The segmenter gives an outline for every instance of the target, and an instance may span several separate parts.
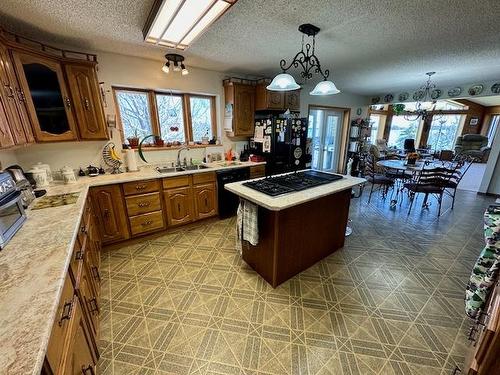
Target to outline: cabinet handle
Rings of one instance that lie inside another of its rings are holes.
[[[76,260],[80,260],[84,258],[84,251],[85,250],[81,249],[76,252],[75,257]]]
[[[81,228],[81,233],[86,234],[88,234],[88,230],[86,226],[84,224]]]
[[[82,367],[82,373],[83,375],[87,375],[89,373],[91,375],[95,375],[95,373],[92,365],[90,363],[87,367],[83,366]]]
[[[61,327],[64,321],[65,320],[69,320],[71,316],[72,306],[73,308],[73,303],[71,300],[70,302],[66,302],[63,308],[60,320],[58,323]]]
[[[471,325],[470,330],[469,328],[468,339],[469,341],[475,344],[476,340],[476,338],[475,336],[478,331],[477,326],[475,325]]]
[[[143,184],[141,185],[136,185],[136,190],[142,190],[146,189],[147,186]]]
[[[148,226],[152,224],[154,222],[150,220],[146,221],[140,224],[143,226]]]
[[[96,298],[93,298],[89,300],[90,309],[90,313],[99,313],[99,309]]]
[[[84,106],[86,110],[90,110],[90,102],[88,98],[84,98],[83,103],[84,101]]]
[[[104,218],[108,218],[110,215],[110,213],[108,209],[104,209],[103,212],[103,216]]]
[[[138,205],[140,207],[146,207],[150,206],[150,203],[152,202],[139,202]]]
[[[18,98],[21,102],[25,102],[26,100],[25,94],[23,90],[18,88],[16,88],[17,94],[18,94]]]
[[[455,366],[455,368],[452,374],[452,375],[456,375],[460,373],[461,373],[461,369],[457,366]]]
[[[14,89],[13,90],[12,86],[6,84],[3,86],[8,89],[10,93],[7,94],[7,97],[12,98],[16,97],[15,96]]]
[[[100,274],[98,268],[96,266],[92,266],[91,271],[93,275],[94,279],[99,280],[97,281],[101,282]]]
[[[71,108],[71,102],[69,97],[65,97],[65,100],[66,106],[68,109]]]
[[[180,214],[181,211],[181,207],[179,202],[178,204],[178,211]]]

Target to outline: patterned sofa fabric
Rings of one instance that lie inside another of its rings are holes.
[[[475,318],[486,302],[499,276],[500,268],[500,206],[496,205],[491,205],[485,213],[484,218],[484,224],[485,240],[486,244],[474,266],[466,289],[465,306],[466,313],[470,318]]]

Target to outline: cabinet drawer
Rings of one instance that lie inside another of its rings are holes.
[[[255,178],[264,177],[265,175],[265,165],[258,165],[256,166],[251,166],[250,169],[250,177],[251,179]]]
[[[73,285],[70,278],[67,275],[63,288],[58,308],[56,314],[55,320],[53,324],[51,335],[46,355],[48,361],[53,372],[57,374],[64,352],[64,346],[71,322],[75,315],[76,301],[74,294]]]
[[[154,193],[145,194],[130,196],[126,197],[126,201],[128,216],[133,216],[141,214],[161,210],[160,192],[156,192]]]
[[[184,176],[180,176],[168,178],[164,178],[163,181],[163,188],[166,189],[188,186],[190,185],[190,176],[188,175],[182,175]]]
[[[161,211],[158,211],[150,213],[144,214],[128,218],[130,222],[131,233],[133,236],[157,230],[164,228],[164,224],[163,215]]]
[[[154,179],[155,180],[145,180],[127,183],[123,183],[123,190],[125,195],[143,194],[144,193],[154,192],[159,191],[158,180]]]
[[[193,177],[193,184],[202,184],[210,182],[215,182],[216,178],[215,172],[204,172],[206,173],[201,173],[193,174],[192,179]]]

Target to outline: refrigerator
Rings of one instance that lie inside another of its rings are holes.
[[[271,175],[309,168],[311,167],[311,144],[307,137],[308,123],[306,118],[283,118],[273,115],[258,115],[255,117],[254,136],[250,141],[250,153],[263,156],[266,161],[266,174]]]

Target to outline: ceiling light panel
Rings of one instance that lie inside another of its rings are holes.
[[[144,31],[144,37],[146,42],[172,48],[185,49],[192,43],[194,39],[200,35],[227,10],[238,0],[157,0],[153,7]]]

